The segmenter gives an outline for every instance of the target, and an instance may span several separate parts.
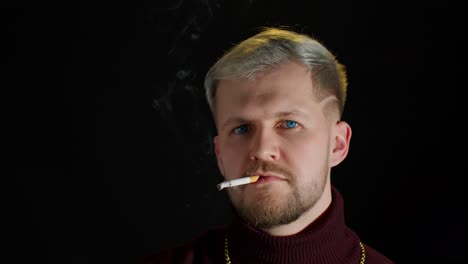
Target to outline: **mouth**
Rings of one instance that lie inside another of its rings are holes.
[[[260,176],[258,180],[254,183],[257,184],[263,184],[278,181],[286,181],[286,180],[282,178],[277,176],[267,175],[258,175]]]

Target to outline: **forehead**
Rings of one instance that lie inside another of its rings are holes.
[[[220,80],[218,83],[218,89],[216,95],[216,120],[219,125],[227,118],[233,115],[241,115],[261,118],[263,116],[267,116],[273,112],[284,112],[289,111],[293,108],[307,112],[313,111],[314,107],[319,104],[313,93],[313,84],[310,72],[306,67],[294,62],[288,62],[275,69],[268,72],[257,75],[254,80]]]

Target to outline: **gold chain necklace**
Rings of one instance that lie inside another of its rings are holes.
[[[226,262],[227,264],[231,264],[230,258],[229,255],[229,251],[228,238],[226,234],[225,239],[225,256]],[[365,248],[362,242],[360,240],[359,243],[361,250],[361,256],[359,264],[364,264],[365,262],[366,257],[366,253]]]

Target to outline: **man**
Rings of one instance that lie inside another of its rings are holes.
[[[324,46],[308,36],[280,29],[268,28],[239,44],[226,53],[209,71],[205,80],[206,95],[214,117],[218,133],[214,139],[217,162],[221,173],[227,181],[255,175],[261,176],[257,182],[226,189],[235,211],[233,222],[225,228],[212,230],[185,244],[148,257],[145,263],[341,263],[394,263],[361,241],[357,235],[345,225],[342,198],[330,181],[331,168],[343,161],[348,153],[352,128],[341,118],[346,97],[347,80],[344,68]]]

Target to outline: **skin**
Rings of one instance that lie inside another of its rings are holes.
[[[303,65],[293,62],[286,62],[274,70],[258,75],[255,80],[219,80],[216,101],[215,120],[219,133],[214,139],[216,156],[220,172],[226,180],[230,180],[257,174],[270,175],[265,182],[228,188],[228,194],[235,208],[245,220],[274,236],[284,236],[298,233],[310,224],[326,210],[331,202],[330,170],[344,160],[348,152],[351,135],[351,127],[345,122],[340,120],[340,115],[334,106],[337,98],[330,96],[318,102],[312,91],[314,89],[310,73]]]

